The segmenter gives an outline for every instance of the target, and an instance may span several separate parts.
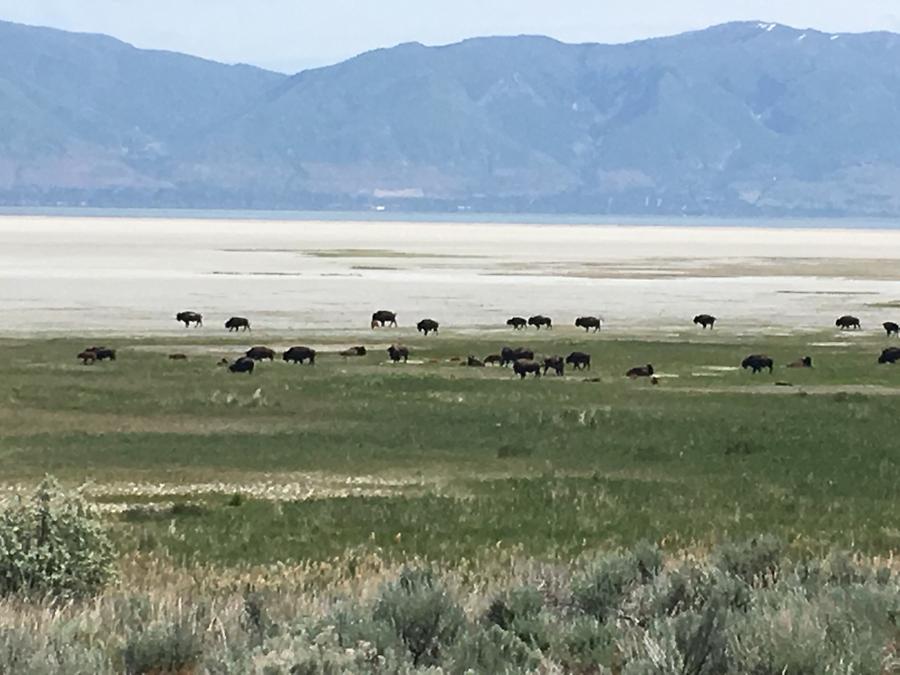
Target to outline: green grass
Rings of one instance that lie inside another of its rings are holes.
[[[5,340],[0,351],[0,462],[5,483],[32,483],[48,472],[71,484],[93,480],[99,492],[112,483],[296,482],[318,499],[274,504],[252,496],[238,508],[225,505],[231,493],[199,496],[208,508],[120,518],[118,530],[122,545],[168,552],[179,560],[231,564],[330,558],[354,547],[377,547],[398,560],[410,554],[449,560],[474,557],[491,547],[519,547],[530,555],[569,558],[585,550],[651,539],[682,549],[771,531],[798,547],[821,551],[835,544],[878,553],[900,548],[900,530],[896,525],[900,463],[897,451],[900,369],[875,364],[886,340],[872,331],[842,338],[847,347],[813,347],[809,343],[838,341],[833,334],[751,338],[699,331],[662,339],[619,339],[558,328],[553,332],[456,334],[424,339],[405,329],[374,333],[341,342],[388,342],[403,334],[420,365],[390,366],[380,350],[358,360],[322,353],[315,368],[263,362],[252,376],[232,375],[214,362],[252,344],[324,344],[338,338],[315,335],[289,341],[261,335],[214,338],[192,332],[183,340],[102,340],[120,349],[118,361],[82,368],[73,355],[98,339]],[[503,344],[526,344],[545,354],[591,351],[595,366],[589,373],[520,381],[504,368],[465,369],[448,358],[497,352]],[[817,366],[811,370],[777,369],[774,375],[719,370],[717,377],[696,377],[702,366],[735,366],[750,352],[766,352],[782,364],[809,353]],[[621,377],[628,367],[649,362],[666,375],[658,386]],[[168,362],[167,351],[190,351],[189,362]],[[359,478],[358,490],[344,484],[347,476]]]

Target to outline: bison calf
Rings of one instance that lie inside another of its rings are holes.
[[[392,362],[397,363],[401,360],[405,363],[408,363],[409,353],[408,348],[396,345],[391,345],[387,350],[387,351]]]
[[[525,379],[528,374],[532,374],[536,377],[541,377],[541,365],[538,363],[530,360],[520,359],[513,364],[513,369],[515,374],[520,376],[521,379]]]
[[[551,368],[559,376],[563,376],[564,372],[565,362],[561,356],[552,356],[544,359],[543,362],[543,372],[545,376]]]

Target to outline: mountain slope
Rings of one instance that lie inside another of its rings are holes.
[[[439,48],[412,44],[367,53],[341,64],[286,77],[243,66],[230,67],[178,55],[136,50],[111,39],[0,24],[0,195],[9,201],[74,199],[116,204],[269,207],[351,207],[382,203],[405,208],[457,208],[635,213],[788,214],[900,214],[900,36],[892,34],[831,35],[770,24],[736,23],[677,36],[622,45],[567,45],[542,37],[479,38]],[[36,162],[41,171],[22,169]]]

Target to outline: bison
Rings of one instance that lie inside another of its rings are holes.
[[[787,365],[788,368],[813,368],[812,360],[811,356],[805,356]]]
[[[840,328],[842,330],[852,329],[856,330],[861,328],[860,320],[856,317],[849,315],[845,315],[838,318],[835,322],[835,326]]]
[[[83,365],[91,365],[97,360],[97,356],[95,352],[89,349],[81,352],[76,357],[81,360]]]
[[[564,374],[565,362],[561,356],[552,356],[544,358],[543,363],[543,372],[545,376],[551,368],[555,372],[557,376],[563,376]]]
[[[576,319],[575,324],[576,327],[584,328],[588,332],[592,329],[596,332],[601,330],[602,321],[599,317],[585,316]]]
[[[500,354],[500,366],[506,366],[518,360],[532,360],[534,357],[534,351],[520,347],[515,348],[503,347]]]
[[[566,357],[565,362],[573,366],[573,369],[577,370],[590,369],[591,367],[591,358],[590,354],[579,352],[572,352]]]
[[[708,314],[699,314],[693,318],[693,323],[700,326],[704,329],[708,328],[713,329],[716,321],[716,317]]]
[[[245,357],[255,361],[268,360],[273,361],[275,356],[275,351],[267,347],[261,346],[256,346],[247,350]]]
[[[189,327],[192,322],[197,328],[198,327],[203,325],[202,318],[202,314],[191,311],[183,311],[176,314],[176,320],[185,324],[185,327]]]
[[[484,367],[484,362],[477,358],[469,354],[466,361],[466,366],[471,367]]]
[[[371,318],[371,326],[374,330],[377,326],[384,327],[388,325],[396,327],[397,325],[396,314],[393,312],[385,310],[381,310],[374,312]]]
[[[404,363],[408,362],[409,354],[408,348],[397,345],[391,345],[387,350],[387,351],[392,362],[397,363],[402,359]]]
[[[753,374],[760,372],[765,369],[769,369],[770,375],[773,371],[774,363],[772,359],[765,355],[754,354],[749,356],[742,361],[741,366],[744,369],[751,369]]]
[[[507,320],[506,324],[516,330],[524,329],[528,325],[528,321],[522,317],[516,316]]]
[[[182,353],[173,353],[168,355],[168,360],[179,361],[186,361],[188,358],[186,354]]]
[[[422,332],[426,337],[431,332],[438,333],[439,326],[438,322],[431,319],[424,319],[417,323],[416,327],[418,332]]]
[[[528,374],[534,374],[535,377],[541,377],[541,365],[534,361],[526,359],[519,359],[514,362],[513,367],[514,373],[520,376],[521,379],[525,379]]]
[[[234,362],[228,368],[231,373],[247,373],[248,375],[253,373],[255,365],[254,359],[246,357],[240,357]]]
[[[548,317],[541,315],[536,315],[528,318],[528,325],[536,327],[539,330],[543,326],[548,328],[552,328],[552,320]]]
[[[96,360],[102,361],[105,360],[116,360],[116,350],[103,347],[91,347],[84,351],[94,353]]]
[[[900,360],[900,348],[896,347],[890,347],[885,349],[884,349],[878,359],[878,364],[884,364],[888,363],[893,364],[899,360]]]
[[[295,364],[302,364],[308,360],[310,365],[315,365],[316,350],[303,346],[295,346],[290,348],[283,353],[282,357],[285,362],[291,362]]]
[[[634,379],[646,377],[653,378],[654,374],[654,367],[650,364],[632,368],[626,372],[626,376],[629,378]]]
[[[888,338],[893,335],[900,336],[900,325],[894,322],[884,322],[882,325],[886,332]]]
[[[249,319],[242,317],[232,317],[224,323],[225,327],[229,332],[241,330],[247,331],[251,329]]]
[[[486,356],[483,361],[484,365],[498,365],[502,364],[503,359],[500,354],[491,354]]]
[[[359,357],[367,355],[367,350],[365,346],[355,346],[341,351],[339,355],[346,357]]]

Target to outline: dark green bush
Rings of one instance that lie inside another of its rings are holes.
[[[546,627],[542,617],[543,599],[539,591],[533,588],[526,587],[509,591],[495,598],[491,603],[484,617],[485,621],[513,634],[526,644],[544,651],[549,645]]]
[[[762,536],[743,543],[721,545],[715,552],[713,558],[717,566],[725,572],[736,577],[753,586],[758,585],[765,586],[777,582],[783,554],[783,545],[777,538],[769,536]]]
[[[96,511],[79,494],[65,492],[53,478],[47,478],[39,486],[30,499],[14,499],[5,503],[0,511],[0,594],[22,593],[31,596],[76,597],[97,594],[115,575],[115,551]]]
[[[602,621],[606,621],[614,614],[626,597],[638,587],[653,580],[662,568],[662,557],[658,547],[643,543],[637,545],[633,550],[623,553],[608,554],[596,561],[592,567],[573,584],[573,601],[581,611]]]
[[[190,672],[195,669],[203,654],[202,641],[188,622],[174,622],[163,624],[155,624],[143,630],[136,631],[129,636],[122,656],[125,672],[131,675]]]
[[[387,585],[382,591],[374,609],[373,616],[375,620],[384,622],[391,626],[407,648],[416,666],[438,664],[447,648],[453,643],[466,621],[462,609],[449,595],[441,582],[429,569],[408,569],[403,571],[397,581]]]

